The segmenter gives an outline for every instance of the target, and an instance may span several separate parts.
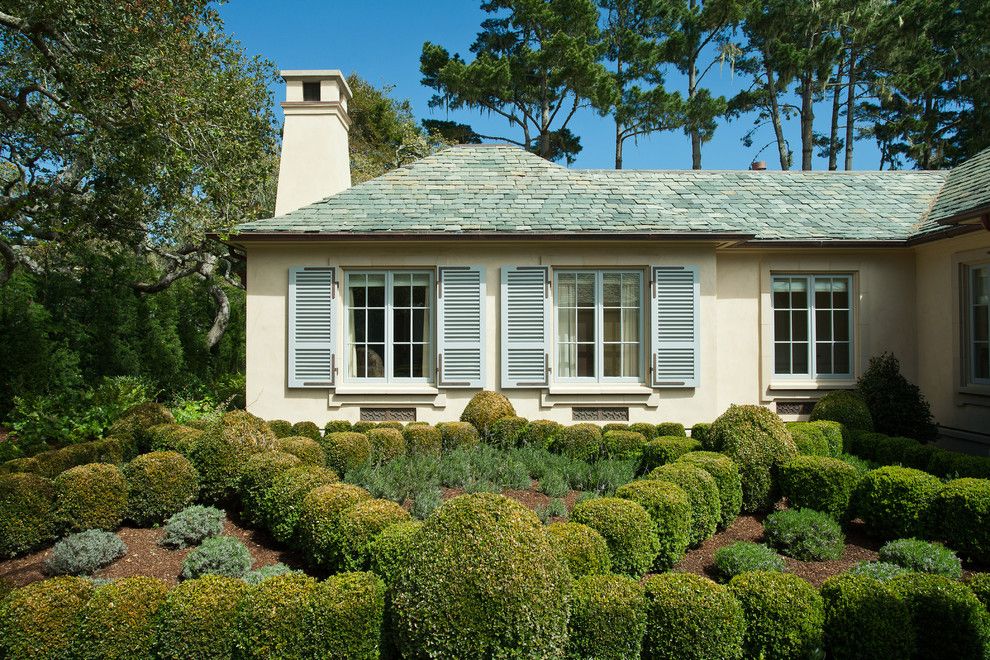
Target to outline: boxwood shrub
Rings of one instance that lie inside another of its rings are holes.
[[[379,423],[370,421],[359,421],[349,425],[348,428],[341,429],[341,431],[335,431],[333,432],[351,431],[357,433],[367,433],[367,431],[376,428],[397,428],[397,430],[401,430],[403,425],[399,424],[398,427],[388,426],[381,426]],[[385,424],[384,422],[380,424]]]
[[[153,452],[138,456],[124,467],[124,474],[129,485],[127,517],[140,526],[148,526],[160,523],[168,517],[184,508],[195,500],[199,490],[198,474],[190,461],[177,452]]]
[[[33,550],[43,545],[53,538],[56,526],[54,513],[55,503],[55,490],[52,483],[47,479],[30,473],[15,473],[8,475],[0,475],[0,508],[4,513],[0,517],[0,557],[13,557]]]
[[[250,525],[259,525],[263,522],[262,500],[278,475],[290,469],[302,465],[300,459],[292,454],[276,451],[268,451],[251,455],[247,460],[242,468],[240,482],[238,488],[244,517]]]
[[[277,446],[275,435],[263,420],[243,411],[232,411],[223,415],[221,419],[211,424],[195,442],[188,454],[200,477],[201,499],[210,504],[227,503],[235,495],[242,469],[248,457],[255,453],[275,450]]]
[[[480,493],[456,497],[444,503],[413,537],[413,546],[392,590],[398,648],[416,649],[417,654],[428,657],[542,657],[558,655],[567,638],[568,600],[572,581],[565,566],[556,556],[536,516],[522,505],[498,494]]]
[[[613,571],[633,577],[640,577],[650,569],[657,557],[659,550],[659,542],[654,524],[648,512],[640,505],[630,500],[613,497],[587,499],[576,504],[571,512],[570,521],[587,525],[597,531],[605,540],[608,546]]]
[[[722,581],[728,581],[737,575],[752,571],[781,572],[785,570],[785,562],[774,550],[763,544],[747,541],[736,541],[715,551],[713,565],[715,575]]]
[[[611,571],[611,562],[608,545],[603,537],[594,529],[586,525],[574,522],[553,522],[545,528],[553,550],[566,565],[571,575],[576,579],[590,575],[607,574]]]
[[[269,427],[278,439],[289,437],[293,435],[292,430],[292,423],[286,420],[277,419],[279,420],[268,420]]]
[[[866,524],[867,532],[879,538],[888,539],[925,535],[930,527],[930,508],[943,485],[936,477],[918,470],[894,466],[886,466],[867,473],[859,483],[853,497],[853,508]]]
[[[986,655],[990,639],[990,616],[971,590],[962,583],[940,575],[908,573],[894,578],[887,584],[904,600],[910,615],[916,640],[915,658],[942,658],[982,660]]]
[[[459,422],[444,422],[436,424],[436,428],[440,431],[442,440],[442,447],[444,451],[450,451],[455,449],[472,447],[478,445],[480,441],[480,436],[477,429],[470,423],[457,421]]]
[[[348,472],[364,465],[371,459],[371,444],[366,434],[352,431],[346,432],[337,432],[326,435],[320,441],[326,455],[326,464],[343,477]]]
[[[873,561],[861,561],[845,572],[845,574],[858,576],[869,577],[878,581],[885,582],[897,576],[909,572],[908,570],[896,564],[887,562]]]
[[[619,430],[623,431],[627,431],[629,428],[629,424],[622,422],[610,422],[602,425],[601,429],[603,434],[609,431]]]
[[[389,526],[410,520],[409,513],[399,505],[391,501],[380,499],[373,499],[359,502],[342,513],[340,520],[340,528],[339,535],[343,569],[351,571],[361,571],[370,569],[371,553],[371,546],[378,534]]]
[[[676,422],[663,422],[656,425],[656,437],[686,437],[686,431],[684,425]]]
[[[304,629],[306,633],[304,657],[315,658],[337,658],[351,660],[378,660],[380,653],[385,603],[385,586],[381,579],[372,573],[354,572],[331,576],[321,582],[312,590],[304,617]]]
[[[488,443],[498,448],[507,449],[517,446],[519,443],[521,435],[529,423],[525,418],[513,415],[514,416],[504,417],[497,420],[491,424],[488,435]]]
[[[649,441],[642,447],[639,468],[639,473],[646,473],[660,466],[673,462],[683,455],[701,449],[701,443],[695,439],[675,436],[662,436]]]
[[[532,447],[536,448],[549,449],[553,444],[558,435],[562,433],[564,426],[557,422],[549,420],[531,420],[520,436],[520,444],[525,447]]]
[[[936,574],[958,580],[962,574],[961,562],[955,553],[941,545],[911,538],[891,541],[882,546],[879,551],[879,561],[892,563],[914,572]]]
[[[226,520],[225,512],[214,507],[198,505],[193,505],[182,510],[171,516],[164,525],[164,534],[161,542],[163,546],[181,549],[193,545],[197,545],[207,538],[221,534]]]
[[[307,437],[316,441],[319,441],[322,435],[319,427],[316,423],[309,421],[301,421],[292,425],[290,435],[297,436]]]
[[[197,547],[187,554],[183,561],[180,577],[185,580],[197,578],[206,575],[219,575],[229,577],[241,578],[250,570],[252,563],[252,558],[248,549],[243,542],[234,537],[221,535],[207,538]]]
[[[692,451],[679,457],[676,462],[686,463],[697,466],[710,474],[715,481],[718,489],[720,505],[720,517],[718,525],[718,529],[725,529],[740,515],[742,504],[742,480],[737,464],[722,453],[703,451]]]
[[[376,465],[382,465],[406,453],[406,441],[402,431],[389,428],[378,428],[369,430],[366,434],[371,447],[371,461]]]
[[[823,456],[828,456],[830,453],[829,445],[825,435],[821,429],[816,423],[810,422],[787,422],[786,426],[791,435],[799,454]]]
[[[263,524],[276,541],[293,545],[296,540],[296,531],[304,497],[315,488],[339,482],[337,474],[332,469],[313,466],[299,466],[288,470],[276,476],[271,486],[263,496],[260,507]]]
[[[491,425],[496,421],[505,417],[514,417],[516,413],[511,403],[503,394],[489,391],[481,391],[474,395],[468,403],[460,416],[460,421],[471,423],[479,432],[482,438],[487,439],[489,435]]]
[[[990,480],[969,478],[963,478],[947,482],[936,496],[932,508],[937,536],[966,558],[983,563],[990,563]]]
[[[639,583],[628,577],[616,575],[589,575],[575,581],[571,601],[566,652],[567,658],[639,658],[646,625],[646,601],[644,589]]]
[[[128,548],[115,533],[94,529],[72,534],[60,540],[53,546],[51,554],[44,560],[43,569],[47,575],[89,575],[102,568],[111,564],[126,554]]]
[[[369,492],[357,486],[343,483],[335,483],[313,489],[302,498],[297,530],[299,547],[305,553],[307,560],[311,565],[329,570],[339,570],[343,563],[340,536],[340,521],[345,510],[362,501],[372,499]]]
[[[674,463],[662,466],[649,473],[648,478],[672,483],[682,488],[687,494],[691,504],[691,530],[690,537],[691,545],[696,546],[714,534],[721,519],[721,504],[718,492],[718,487],[713,477],[701,467],[688,463]]]
[[[821,653],[823,642],[824,609],[822,598],[814,587],[798,576],[786,573],[757,571],[738,575],[729,582],[728,588],[741,604],[746,622],[744,641],[745,652],[748,657],[785,658],[799,658]]]
[[[0,657],[15,659],[55,659],[71,657],[72,643],[77,630],[81,612],[92,595],[93,585],[88,579],[77,577],[58,577],[51,579],[34,582],[12,592],[0,608]]]
[[[691,538],[692,511],[690,498],[683,488],[668,481],[645,479],[631,482],[620,486],[614,496],[635,502],[644,508],[650,516],[659,543],[657,555],[653,565],[654,570],[668,570],[683,558]]]
[[[827,420],[841,423],[849,431],[855,430],[872,431],[874,427],[871,415],[866,403],[860,395],[855,392],[847,390],[830,391],[817,401],[810,416],[810,421]]]
[[[829,657],[868,660],[876,658],[911,658],[914,650],[914,639],[910,615],[904,602],[884,583],[867,576],[843,574],[828,578],[819,590],[824,602],[825,624],[825,646]]]
[[[838,522],[828,514],[810,509],[787,509],[772,513],[764,521],[765,536],[769,544],[785,555],[804,561],[822,561],[839,559],[843,554],[845,537]]]
[[[707,446],[706,441],[707,435],[710,429],[711,425],[710,423],[704,423],[700,422],[694,424],[691,428],[690,436],[702,443],[703,446]]]
[[[301,463],[309,465],[325,466],[326,462],[326,455],[319,443],[311,438],[303,436],[289,436],[278,439],[276,446],[278,451],[294,455],[299,458]]]
[[[329,420],[324,427],[324,435],[328,435],[332,433],[350,431],[353,429],[352,425],[349,421],[343,420]]]
[[[440,456],[442,449],[442,435],[435,427],[429,426],[409,426],[404,429],[403,434],[407,452],[412,455],[419,455]]]
[[[650,576],[644,584],[647,601],[647,628],[644,640],[642,657],[646,660],[737,660],[742,657],[745,620],[740,605],[727,589],[702,576],[689,573],[666,573]]]
[[[56,495],[56,518],[59,528],[65,531],[81,531],[89,529],[113,530],[120,526],[127,511],[128,493],[128,483],[121,470],[113,465],[95,463],[71,468],[57,477],[54,482],[54,488]]]
[[[197,438],[201,436],[204,431],[184,425],[170,423],[153,426],[147,430],[150,440],[150,451],[173,451],[188,455]]]
[[[974,573],[965,583],[990,613],[990,573]]]
[[[185,660],[191,658],[211,660],[223,660],[232,657],[234,650],[237,616],[241,603],[249,588],[242,580],[214,575],[209,575],[196,579],[183,582],[168,592],[157,614],[157,631],[154,657],[164,660]]]
[[[403,521],[385,527],[372,541],[369,552],[371,570],[383,579],[385,583],[391,585],[401,567],[404,563],[412,545],[412,539],[422,526],[422,521],[415,520]]]
[[[657,436],[657,426],[651,423],[641,422],[629,424],[627,430],[642,434],[647,441],[654,440]]]
[[[156,616],[168,593],[168,586],[164,581],[150,577],[130,577],[116,580],[98,588],[80,612],[79,626],[73,644],[73,657],[82,660],[92,660],[142,658],[152,657],[156,628]]]
[[[811,425],[819,429],[825,437],[828,449],[828,456],[837,457],[842,454],[844,450],[843,445],[843,425],[839,422],[828,420],[818,420],[810,422]]]
[[[840,520],[847,517],[851,497],[860,479],[860,473],[847,462],[831,457],[801,455],[782,465],[779,471],[779,479],[782,495],[787,497],[792,507],[807,508],[823,512]]]
[[[273,577],[249,588],[242,599],[237,618],[236,630],[235,657],[249,659],[288,658],[304,658],[308,649],[306,621],[310,605],[310,599],[318,584],[314,579],[299,572]]]
[[[572,458],[587,461],[595,460],[601,454],[602,446],[602,436],[600,428],[596,424],[582,423],[566,427],[555,437],[552,449],[556,452]]]
[[[619,460],[635,459],[640,457],[646,443],[645,437],[641,434],[633,431],[623,430],[610,430],[603,433],[603,445],[604,457]]]
[[[147,430],[157,425],[169,423],[175,423],[175,418],[165,405],[152,401],[133,406],[121,414],[110,427],[107,436],[127,436],[132,437],[139,452],[147,452],[150,448],[150,437]]]

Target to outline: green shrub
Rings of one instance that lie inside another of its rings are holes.
[[[351,431],[357,433],[365,433],[372,429],[380,427],[379,423],[368,421],[358,421],[348,427],[343,431]],[[401,431],[401,424],[399,429]]]
[[[634,423],[629,425],[627,430],[642,434],[647,441],[651,441],[657,437],[657,429],[656,425],[649,423],[641,422],[639,423]]]
[[[905,454],[913,447],[919,444],[917,440],[910,438],[898,436],[888,436],[878,434],[876,438],[877,442],[875,449],[875,460],[882,465],[903,464]]]
[[[193,579],[206,575],[219,575],[229,577],[243,577],[251,567],[252,559],[249,549],[239,539],[229,536],[213,536],[204,540],[201,545],[195,548],[184,558],[180,577],[184,580]]]
[[[910,615],[905,605],[891,589],[880,581],[861,575],[844,574],[828,578],[819,590],[824,602],[825,622],[825,648],[832,658],[871,660],[875,658],[907,658],[912,656],[914,645]]]
[[[860,479],[858,471],[852,466],[841,460],[829,457],[801,455],[782,465],[779,471],[779,480],[782,494],[787,497],[792,507],[812,509],[826,513],[837,519],[844,519],[847,515],[851,497]]]
[[[647,625],[642,657],[646,660],[737,660],[741,658],[745,623],[741,606],[725,588],[704,577],[688,573],[666,573],[650,576],[644,584],[647,601]]]
[[[926,442],[935,439],[938,433],[937,426],[932,417],[930,406],[918,387],[909,381],[901,374],[899,362],[893,354],[886,352],[870,359],[868,368],[857,381],[857,391],[868,407],[876,430],[891,436],[905,436]]]
[[[695,423],[691,428],[690,436],[702,443],[703,446],[707,446],[706,439],[711,426],[711,423]]]
[[[656,468],[648,475],[649,479],[664,481],[680,486],[687,494],[691,504],[691,530],[690,539],[692,545],[698,545],[714,534],[721,517],[721,503],[719,499],[718,487],[713,477],[702,468],[688,463],[673,463]]]
[[[520,504],[499,495],[480,493],[457,497],[445,502],[414,536],[408,558],[397,577],[392,596],[399,649],[415,649],[418,655],[430,657],[558,657],[567,639],[568,599],[572,581],[565,566],[556,556],[536,516]]]
[[[872,431],[858,430],[848,430],[845,440],[845,446],[846,450],[866,460],[875,461],[877,454],[877,446],[882,439],[887,437]]]
[[[253,586],[273,577],[290,574],[299,574],[303,572],[292,568],[282,563],[276,563],[248,571],[242,578],[246,583]]]
[[[929,526],[930,507],[943,486],[936,477],[914,469],[891,466],[886,466],[867,473],[859,483],[853,497],[853,504],[856,511],[866,524],[867,532],[880,538],[889,539],[924,535]]]
[[[516,413],[512,405],[506,397],[499,393],[488,391],[481,391],[474,395],[466,406],[460,417],[460,421],[471,423],[479,432],[482,438],[487,440],[491,427],[497,420],[507,417],[514,417]]]
[[[689,495],[679,486],[666,481],[654,480],[637,480],[619,487],[616,491],[616,497],[636,502],[646,510],[650,517],[659,543],[658,552],[652,568],[658,570],[668,570],[682,559],[690,542],[692,511]]]
[[[849,431],[858,430],[873,431],[874,427],[870,411],[866,403],[858,393],[846,390],[830,391],[817,401],[810,416],[810,421],[825,420],[839,422]]]
[[[326,455],[326,464],[341,476],[368,463],[371,458],[371,445],[367,434],[352,431],[332,433],[323,437],[321,443]]]
[[[969,588],[980,601],[988,611],[990,615],[990,573],[977,573],[972,575],[967,579],[966,584]]]
[[[102,568],[111,564],[126,554],[127,546],[116,534],[101,530],[94,529],[69,535],[56,543],[43,565],[45,573],[49,575],[89,575]]]
[[[54,482],[56,497],[56,519],[60,528],[67,531],[80,531],[90,529],[100,529],[113,530],[120,526],[127,511],[128,484],[120,469],[112,465],[95,463],[71,468],[57,477]]]
[[[646,627],[646,599],[643,587],[631,578],[615,575],[589,575],[575,581],[570,607],[566,653],[567,657],[576,659],[593,658],[636,658],[640,656],[642,641]]]
[[[371,461],[376,465],[382,465],[406,453],[406,441],[402,432],[396,429],[383,428],[370,430],[366,433],[371,449]]]
[[[332,433],[345,432],[354,430],[352,425],[350,422],[343,420],[332,420],[327,422],[324,428],[324,435],[328,435]],[[373,423],[366,423],[372,425],[366,428],[373,428]]]
[[[209,503],[224,503],[232,499],[236,492],[242,469],[249,456],[256,453],[275,450],[277,446],[275,435],[263,420],[243,411],[232,411],[224,414],[220,420],[211,424],[193,444],[189,456],[200,477],[201,498]]]
[[[586,525],[573,522],[556,522],[548,525],[545,530],[553,549],[568,568],[571,575],[576,579],[590,575],[607,574],[611,569],[611,562],[608,545],[603,537],[597,531]]]
[[[571,458],[586,461],[592,461],[599,457],[602,449],[602,436],[599,427],[590,423],[581,423],[564,428],[555,438],[552,448],[556,452]]]
[[[413,427],[421,425],[429,425],[424,422],[411,422],[407,424],[403,424],[402,422],[395,420],[376,422],[373,428],[389,428],[402,431],[404,429],[408,427]]]
[[[519,444],[521,435],[529,423],[525,418],[517,416],[510,416],[501,418],[492,423],[489,430],[488,439],[488,443],[498,448],[507,449],[515,447]]]
[[[783,422],[775,414],[760,406],[732,406],[713,423],[706,437],[704,448],[726,454],[737,463],[742,478],[743,496],[743,511],[754,512],[769,510],[778,498],[778,487],[775,473],[778,467],[791,459],[798,453]]]
[[[819,653],[822,647],[824,615],[823,601],[816,589],[800,577],[786,573],[757,571],[738,575],[729,582],[728,588],[741,604],[746,622],[744,648],[748,657],[783,658],[807,657],[813,653]]]
[[[845,573],[851,575],[869,577],[879,581],[885,582],[897,576],[908,572],[907,569],[892,563],[875,561],[863,561],[856,564]]]
[[[416,520],[403,521],[385,527],[372,541],[369,552],[371,570],[385,581],[389,586],[393,583],[398,571],[404,563],[412,546],[412,539],[422,526],[423,522]]]
[[[837,457],[843,453],[843,426],[841,423],[829,420],[818,420],[809,423],[813,426],[816,427],[821,431],[825,438],[828,449],[828,456]]]
[[[124,412],[110,427],[107,433],[108,436],[129,436],[133,438],[139,451],[144,452],[149,450],[151,439],[147,431],[152,427],[162,424],[173,424],[176,420],[166,406],[156,402],[150,401],[135,405]]]
[[[306,632],[306,651],[303,657],[348,660],[375,660],[379,659],[385,604],[385,587],[381,579],[371,573],[354,572],[331,576],[312,589],[304,619],[304,628]]]
[[[315,488],[332,484],[339,481],[337,474],[332,469],[313,466],[299,466],[288,470],[275,477],[270,488],[266,492],[261,501],[261,516],[264,525],[275,540],[282,543],[290,543],[296,540],[296,531],[304,497]]]
[[[300,459],[301,463],[308,465],[325,466],[326,462],[326,454],[318,442],[310,438],[302,436],[290,436],[279,438],[276,445],[277,451],[291,454]]]
[[[168,592],[157,616],[157,637],[154,657],[164,660],[185,660],[191,658],[210,660],[222,660],[231,658],[233,654],[238,610],[250,587],[241,580],[214,575],[208,575],[197,579],[183,582]]]
[[[168,586],[164,581],[149,577],[131,577],[120,579],[97,588],[80,613],[80,620],[73,646],[73,657],[82,660],[123,659],[151,657],[155,636],[155,617],[168,592]]]
[[[306,437],[316,441],[320,440],[322,436],[319,426],[315,423],[310,421],[301,421],[292,425],[292,431],[291,435]]]
[[[933,516],[939,537],[945,540],[947,544],[966,558],[983,563],[990,563],[990,480],[966,478],[949,481],[938,493],[932,506]]]
[[[201,436],[203,431],[189,426],[177,424],[162,424],[151,427],[147,430],[150,440],[150,451],[174,451],[185,455],[189,454],[197,438]]]
[[[942,478],[990,478],[990,456],[975,456],[938,449],[932,453],[928,471]]]
[[[640,505],[630,500],[610,497],[585,500],[574,506],[570,518],[571,522],[584,524],[599,532],[608,545],[613,571],[635,577],[640,577],[649,570],[658,556],[659,543],[653,521],[647,511]]]
[[[638,459],[642,454],[646,440],[642,434],[633,431],[612,430],[603,432],[603,446],[605,458],[619,460]]]
[[[723,581],[728,581],[737,575],[753,571],[776,572],[783,572],[785,568],[785,562],[775,551],[765,545],[747,541],[736,541],[715,551],[713,565],[716,576]]]
[[[370,493],[363,488],[343,483],[335,483],[313,489],[302,498],[297,530],[299,545],[311,565],[331,570],[338,570],[343,564],[340,536],[340,520],[346,509],[362,501],[372,499]]]
[[[235,657],[247,659],[292,658],[306,657],[308,632],[306,624],[311,598],[318,585],[317,580],[302,574],[294,573],[271,578],[249,588],[242,600],[237,619]]]
[[[545,449],[549,449],[553,444],[557,437],[562,433],[564,426],[557,422],[549,420],[531,420],[520,436],[520,444],[525,447],[532,447]]]
[[[77,630],[80,614],[91,596],[94,587],[87,579],[76,577],[58,577],[52,579],[35,582],[12,592],[0,610],[0,656],[14,660],[59,660],[70,656],[70,649]]]
[[[480,436],[477,429],[471,424],[467,422],[446,422],[435,425],[441,434],[443,450],[450,451],[461,448],[468,448],[478,445],[480,441]]]
[[[552,498],[557,498],[565,496],[570,490],[568,481],[564,475],[559,472],[553,471],[548,471],[542,477],[539,482],[539,488],[541,492]]]
[[[194,501],[199,491],[198,476],[191,462],[179,453],[173,452],[154,452],[140,455],[125,466],[124,471],[129,487],[127,517],[141,527],[159,523],[169,516],[179,511]]]
[[[278,475],[301,464],[300,459],[292,454],[276,451],[255,453],[249,457],[242,468],[239,486],[239,492],[245,520],[252,525],[262,524],[263,520],[262,501]]]
[[[226,517],[222,510],[210,506],[193,505],[174,514],[167,520],[164,526],[164,534],[161,544],[165,546],[179,549],[199,544],[204,540],[222,533]]]
[[[615,422],[602,425],[601,429],[603,434],[609,431],[628,431],[629,427],[629,423],[618,423]]]
[[[955,553],[941,545],[917,539],[898,539],[889,542],[880,548],[879,555],[879,561],[892,563],[914,572],[935,574],[958,580],[962,575],[961,562]]]
[[[902,462],[904,466],[922,470],[944,477],[946,475],[940,475],[934,470],[930,468],[934,457],[938,454],[945,453],[933,444],[924,444],[917,442],[912,446],[906,448],[902,457]]]
[[[764,522],[765,535],[769,544],[785,555],[804,561],[814,561],[837,560],[843,555],[845,537],[838,522],[828,514],[810,509],[787,509],[770,514]]]
[[[648,442],[642,447],[639,469],[639,473],[646,473],[658,467],[675,461],[687,453],[701,450],[701,443],[692,438],[669,436],[671,437],[659,437]]]
[[[292,423],[286,420],[269,420],[268,423],[269,427],[278,439],[289,437],[295,435],[292,431],[293,426]]]
[[[13,557],[33,550],[48,542],[54,536],[56,525],[54,512],[55,506],[55,489],[50,481],[37,475],[26,473],[16,473],[8,475],[0,475],[0,524],[0,557]]]
[[[692,451],[681,456],[676,462],[686,463],[697,466],[710,474],[715,481],[718,489],[720,505],[720,516],[718,528],[725,529],[740,515],[742,503],[742,483],[738,466],[730,459],[721,453],[702,451]]]
[[[417,455],[440,456],[442,449],[442,435],[435,427],[429,426],[415,426],[404,429],[403,434],[407,450],[412,455]]]
[[[791,435],[799,454],[822,456],[827,456],[831,453],[827,438],[816,422],[787,422],[786,426]]]
[[[679,423],[671,422],[663,422],[656,425],[656,437],[686,437],[687,435],[684,425]]]
[[[955,660],[971,659],[976,660],[987,658],[987,648],[990,643],[990,621],[986,610],[973,593],[962,583],[939,575],[907,573],[892,579],[888,584],[904,601],[909,611],[916,639],[915,658],[951,658]]]
[[[342,513],[340,520],[340,528],[339,535],[344,569],[352,571],[367,570],[370,566],[371,546],[378,534],[388,527],[398,523],[409,521],[410,517],[408,512],[396,503],[380,499],[373,499],[359,502]]]

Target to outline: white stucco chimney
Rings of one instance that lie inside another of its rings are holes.
[[[351,184],[348,138],[350,123],[347,109],[351,91],[342,73],[338,70],[286,70],[279,73],[286,83],[286,99],[281,105],[285,114],[275,211],[276,217],[349,188]]]

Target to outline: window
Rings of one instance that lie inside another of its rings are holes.
[[[432,273],[424,272],[349,272],[346,277],[346,285],[348,378],[365,381],[415,381],[424,382],[429,379],[432,360],[432,307],[431,303]]]
[[[303,82],[303,100],[307,102],[319,102],[321,99],[321,95],[320,82],[316,81],[312,82]]]
[[[642,273],[621,271],[564,271],[556,273],[557,379],[563,381],[598,381],[637,382],[642,380]]]
[[[852,377],[852,336],[851,277],[846,275],[776,275],[772,277],[774,354],[774,373],[778,376],[800,376],[814,378]]]
[[[966,305],[968,341],[968,361],[969,383],[981,385],[990,385],[990,264],[968,268],[967,296]]]

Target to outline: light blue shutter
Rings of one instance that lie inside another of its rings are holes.
[[[653,268],[653,287],[651,319],[653,349],[651,367],[654,387],[697,387],[699,378],[699,292],[698,269],[693,266],[658,266]]]
[[[544,266],[528,267],[503,267],[501,271],[501,318],[503,326],[501,336],[501,388],[547,387],[549,379],[549,330],[548,268]]]
[[[289,272],[288,321],[288,388],[328,388],[335,386],[336,359],[335,350],[336,327],[335,272],[334,267],[292,267]]]
[[[438,267],[438,383],[440,387],[484,388],[485,369],[484,312],[486,295],[485,276],[483,267]]]

